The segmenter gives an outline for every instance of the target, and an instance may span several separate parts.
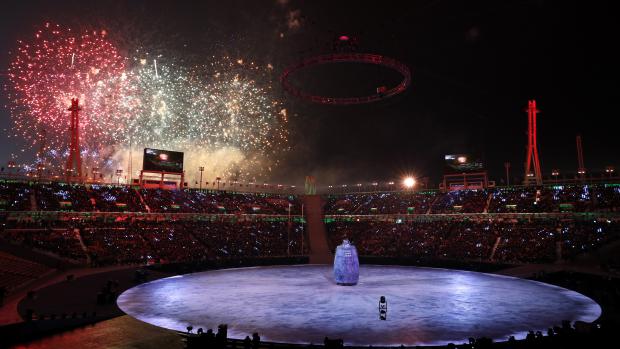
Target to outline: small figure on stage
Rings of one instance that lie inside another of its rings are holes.
[[[387,303],[384,295],[380,297],[379,306],[379,310],[380,320],[386,320],[387,318]]]

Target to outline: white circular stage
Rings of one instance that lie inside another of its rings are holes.
[[[353,286],[338,286],[333,281],[332,267],[325,265],[303,265],[226,269],[171,277],[140,285],[124,292],[118,299],[118,305],[126,313],[142,321],[173,330],[186,331],[186,326],[217,330],[218,324],[228,324],[228,337],[242,339],[257,331],[263,341],[322,344],[324,337],[343,339],[348,345],[436,345],[467,342],[467,338],[484,336],[502,341],[514,334],[519,340],[530,330],[545,330],[566,320],[592,322],[601,315],[601,307],[589,298],[570,290],[529,280],[465,271],[410,267],[361,265],[359,285]],[[382,295],[387,299],[387,321],[379,320],[379,300]]]

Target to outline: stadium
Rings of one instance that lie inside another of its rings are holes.
[[[0,206],[0,347],[14,348],[442,348],[593,348],[613,346],[620,328],[620,177],[616,172],[618,148],[613,127],[600,114],[614,107],[605,94],[614,83],[591,72],[583,38],[597,32],[596,40],[606,40],[612,20],[606,8],[580,15],[577,4],[553,5],[542,2],[448,4],[438,1],[389,2],[376,6],[339,3],[303,3],[292,1],[230,2],[115,1],[87,4],[71,0],[54,3],[31,0],[3,3],[1,80],[3,87]],[[577,80],[557,78],[557,68],[577,66]],[[598,22],[587,30],[573,25],[581,15]],[[576,42],[577,53],[559,64],[549,57],[565,56]],[[531,22],[518,26],[524,14],[532,15]]]

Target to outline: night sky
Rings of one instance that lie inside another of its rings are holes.
[[[413,73],[412,85],[404,94],[378,103],[355,106],[329,106],[312,104],[277,91],[278,97],[284,100],[290,117],[290,149],[282,158],[281,165],[273,171],[270,180],[286,183],[300,183],[305,175],[314,174],[321,185],[400,178],[405,172],[428,177],[437,184],[443,170],[443,155],[453,153],[476,153],[484,160],[492,178],[499,182],[503,175],[505,161],[512,162],[512,176],[522,176],[526,142],[527,115],[524,111],[528,99],[536,99],[540,110],[538,127],[540,159],[543,171],[547,176],[554,167],[566,174],[577,169],[575,137],[579,132],[583,138],[586,168],[602,170],[606,165],[618,165],[617,114],[620,97],[617,44],[618,23],[609,4],[568,1],[373,1],[167,1],[8,1],[0,4],[0,82],[6,85],[6,71],[16,40],[30,37],[35,25],[50,21],[79,28],[105,28],[119,45],[128,49],[138,43],[165,55],[196,57],[214,54],[237,55],[273,64],[275,80],[285,67],[303,58],[332,51],[332,42],[342,33],[358,39],[358,52],[376,53],[397,59],[409,66]],[[294,82],[310,92],[343,96],[363,94],[374,87],[398,81],[398,75],[378,67],[354,64],[339,64],[312,68],[295,76]],[[21,147],[7,136],[11,123],[8,109],[0,106],[0,162],[4,163]],[[3,107],[7,102],[4,92],[0,97]]]

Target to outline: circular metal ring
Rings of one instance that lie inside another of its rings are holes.
[[[298,63],[285,69],[279,80],[285,90],[292,95],[315,103],[333,105],[349,105],[370,103],[394,96],[401,93],[407,89],[411,82],[411,73],[408,67],[402,63],[394,59],[375,54],[353,53],[340,53],[336,54],[321,55],[305,59]],[[381,91],[378,90],[376,94],[359,97],[331,97],[314,95],[304,92],[300,89],[292,85],[289,81],[289,76],[293,73],[313,65],[328,64],[330,63],[361,63],[379,65],[392,69],[398,72],[403,76],[403,80],[395,87]]]

